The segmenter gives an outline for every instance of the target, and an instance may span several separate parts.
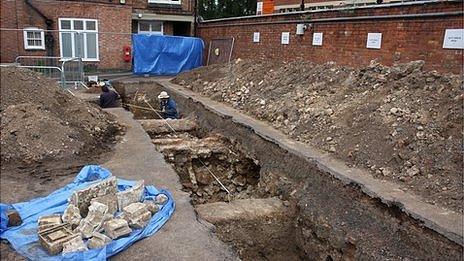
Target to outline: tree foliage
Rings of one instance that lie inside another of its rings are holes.
[[[203,17],[203,19],[207,20],[212,19],[232,17],[252,15],[256,13],[256,0],[198,0],[198,7],[199,15]]]

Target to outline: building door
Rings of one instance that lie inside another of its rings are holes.
[[[173,22],[173,35],[178,36],[191,36],[191,23],[189,22]]]

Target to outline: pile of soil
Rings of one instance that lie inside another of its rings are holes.
[[[345,161],[349,165],[368,169],[374,177],[397,182],[405,190],[411,190],[425,198],[427,202],[462,212],[463,192],[462,172],[463,166],[463,79],[456,75],[446,75],[422,69],[424,62],[420,61],[389,67],[373,62],[368,66],[358,69],[349,68],[330,63],[318,65],[305,61],[296,61],[288,63],[277,61],[244,61],[239,59],[228,65],[216,65],[200,68],[180,75],[172,81],[218,101],[226,103],[254,117],[268,122],[294,139],[308,143]]]
[[[55,81],[45,77],[38,73],[25,69],[13,67],[1,67],[1,94],[0,106],[1,122],[0,126],[1,156],[1,170],[0,197],[3,203],[15,203],[46,195],[68,183],[72,182],[76,175],[84,165],[93,164],[99,164],[107,160],[110,155],[118,134],[122,134],[123,128],[115,122],[114,117],[104,112],[95,105],[82,101],[61,89]],[[1,241],[0,248],[3,260],[23,260],[23,258],[13,251],[7,243]]]
[[[44,77],[40,74],[26,69],[11,67],[1,68],[1,100],[0,104],[1,116],[1,159],[2,165],[12,162],[17,163],[33,163],[51,160],[55,161],[74,158],[81,156],[92,156],[108,150],[107,144],[111,143],[120,128],[112,117],[96,106],[78,99],[69,93],[61,89],[55,81]]]

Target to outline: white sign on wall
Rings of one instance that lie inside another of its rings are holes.
[[[464,49],[464,29],[446,29],[443,44],[443,48],[450,49]]]
[[[366,47],[368,48],[375,49],[379,49],[381,48],[382,34],[383,33],[368,33]]]
[[[260,32],[254,32],[253,35],[253,42],[257,43],[260,42]]]
[[[257,2],[257,7],[256,14],[258,15],[262,14],[263,10],[263,2]]]
[[[323,38],[323,33],[313,33],[313,40],[312,45],[318,46],[322,46]]]
[[[281,44],[285,44],[285,45],[289,44],[290,38],[290,32],[282,32],[281,39]]]

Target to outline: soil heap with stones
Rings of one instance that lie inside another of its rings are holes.
[[[78,99],[67,92],[62,90],[55,81],[44,77],[40,74],[26,69],[11,67],[2,67],[1,72],[1,100],[0,104],[1,116],[1,159],[2,165],[10,163],[21,164],[36,163],[50,160],[54,161],[86,157],[92,157],[107,149],[106,144],[112,141],[119,127],[110,115],[104,112],[96,106]]]
[[[356,69],[338,66],[333,63],[318,65],[304,61],[297,61],[288,63],[273,61],[244,61],[239,59],[227,65],[214,65],[197,69],[180,75],[172,81],[218,101],[224,102],[254,117],[267,122],[296,140],[308,143],[345,161],[348,165],[367,169],[374,177],[400,183],[403,190],[410,190],[422,196],[427,202],[462,212],[463,190],[462,172],[463,166],[463,80],[458,76],[423,70],[424,61],[417,61],[390,67],[373,62],[367,67]]]

